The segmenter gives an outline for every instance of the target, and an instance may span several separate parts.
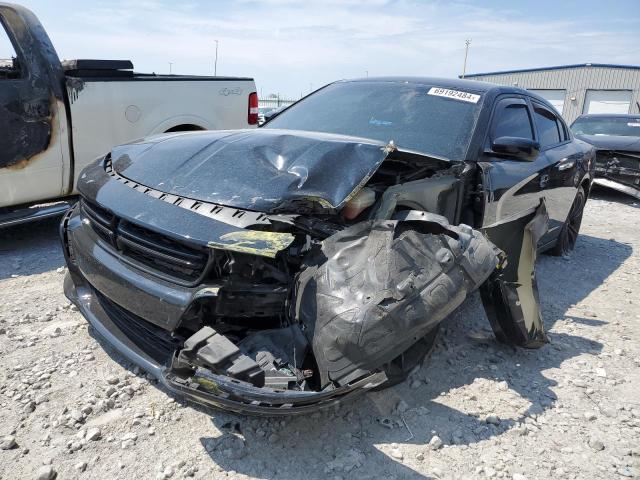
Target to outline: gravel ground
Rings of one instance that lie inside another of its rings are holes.
[[[640,242],[640,204],[615,193],[600,191],[588,202],[580,238],[571,258],[540,257],[538,277],[543,312],[551,343],[539,350],[527,351],[497,344],[476,294],[445,322],[432,357],[404,383],[385,391],[372,393],[338,409],[301,418],[265,419],[237,416],[178,403],[105,344],[66,300],[62,293],[63,263],[54,220],[0,232],[0,478],[82,479],[233,478],[285,479],[308,478],[412,478],[601,479],[632,478],[640,474]]]

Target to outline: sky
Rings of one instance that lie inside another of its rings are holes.
[[[136,71],[168,73],[172,61],[172,73],[210,75],[214,72],[215,39],[219,42],[217,75],[255,77],[259,94],[264,97],[272,93],[295,98],[334,80],[369,76],[398,75],[454,77],[462,73],[466,38],[471,40],[466,73],[472,73],[590,62],[640,65],[640,0],[619,1],[613,0],[495,0],[489,1],[329,0],[318,2],[311,0],[166,1],[158,0],[120,1],[22,0],[39,17],[61,58],[132,59]]]

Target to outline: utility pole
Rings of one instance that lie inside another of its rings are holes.
[[[466,69],[468,53],[469,47],[471,43],[471,39],[466,39],[465,42],[465,55],[464,59],[463,70],[461,78],[464,78],[466,73]]]
[[[215,52],[214,71],[214,76],[217,76],[217,70],[218,52],[218,40],[214,40],[215,42]]]
[[[172,68],[173,62],[168,62],[169,64],[169,73],[171,76],[172,72]]]

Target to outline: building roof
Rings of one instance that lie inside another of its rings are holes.
[[[631,69],[640,70],[640,65],[629,65],[611,64],[589,63],[584,63],[582,64],[577,64],[554,66],[512,70],[490,72],[482,73],[466,74],[464,78],[484,76],[532,72],[540,71],[559,70],[577,68],[597,67],[604,68]]]

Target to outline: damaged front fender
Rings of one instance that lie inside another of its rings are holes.
[[[402,212],[402,218],[391,220],[373,220],[356,224],[325,240],[320,251],[300,273],[296,280],[292,316],[303,324],[318,366],[322,386],[334,382],[341,385],[356,380],[395,358],[424,336],[464,301],[468,294],[481,285],[495,269],[498,263],[498,250],[480,233],[465,225],[450,226],[444,217],[428,212]]]
[[[526,213],[519,217],[484,228],[483,231],[492,242],[505,252],[507,258],[480,289],[482,300],[488,317],[496,336],[500,341],[528,348],[537,348],[548,342],[544,329],[535,274],[535,265],[538,241],[548,230],[548,214],[543,200],[537,209]]]

